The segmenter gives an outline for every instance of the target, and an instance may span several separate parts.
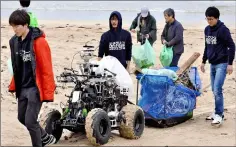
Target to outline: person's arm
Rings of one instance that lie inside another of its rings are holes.
[[[127,39],[126,42],[126,58],[127,66],[127,70],[129,70],[131,58],[132,56],[132,38],[130,33],[127,34],[129,34]]]
[[[183,40],[183,29],[182,25],[179,24],[176,29],[175,32],[176,30],[174,38],[167,43],[168,46],[173,46],[177,44],[182,40]]]
[[[131,25],[129,30],[135,29],[137,26],[137,24],[139,14],[133,21]]]
[[[233,61],[235,57],[235,44],[231,36],[230,32],[228,28],[224,27],[225,28],[222,28],[219,34],[220,34],[220,38],[221,37],[228,48],[228,53],[227,51],[228,55],[228,65],[232,65],[233,63]]]
[[[55,82],[54,80],[54,76],[52,62],[51,51],[49,46],[45,38],[41,37],[37,39],[36,39],[34,43],[34,49],[36,62],[38,67],[36,70],[36,74],[41,74],[38,76],[41,76],[41,80],[42,82],[40,83],[41,89],[45,90],[44,91],[44,98],[43,96],[44,101],[53,101],[54,97],[54,95],[53,95],[56,88]]]
[[[108,43],[106,39],[106,35],[104,33],[101,37],[100,44],[99,43],[98,57],[98,61],[100,61],[103,57],[105,53],[105,51],[108,51],[109,45],[108,47]]]
[[[156,21],[153,17],[153,20],[151,24],[151,30],[150,28],[151,31],[149,33],[149,37],[153,39],[154,40],[156,40],[157,27],[156,26]]]
[[[14,74],[13,72],[13,75],[11,79],[11,81],[8,88],[8,92],[14,93],[16,91],[15,88]],[[13,40],[11,40],[13,39],[9,40],[9,44],[11,52],[13,49]],[[12,58],[12,55],[11,56]],[[12,66],[12,68],[13,68],[13,67]]]
[[[233,73],[233,61],[235,57],[235,44],[231,36],[229,29],[226,27],[225,27],[221,29],[220,33],[219,33],[221,38],[222,38],[228,49],[227,51],[228,55],[228,61],[227,72],[229,75]]]
[[[206,64],[207,58],[207,46],[205,41],[205,47],[203,56],[202,61],[203,64]]]
[[[161,37],[161,43],[164,44],[164,42],[166,35],[165,37],[166,26],[165,26],[162,32]]]

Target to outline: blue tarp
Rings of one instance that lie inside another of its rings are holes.
[[[179,117],[186,116],[188,112],[194,111],[192,110],[195,109],[196,103],[196,97],[200,95],[201,85],[201,81],[196,67],[192,67],[189,74],[191,82],[192,82],[195,87],[196,91],[188,88],[181,84],[175,84],[172,79],[168,78],[167,76],[149,75],[138,75],[137,78],[140,82],[142,87],[138,104],[143,110],[154,118],[157,119],[166,119],[175,117]],[[175,71],[179,68],[176,67],[169,67],[168,69]],[[145,117],[149,117],[147,114]]]

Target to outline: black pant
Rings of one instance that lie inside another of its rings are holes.
[[[174,54],[173,57],[172,61],[170,65],[170,67],[177,67],[178,65],[179,60],[181,56],[181,54]]]
[[[33,147],[42,147],[42,142],[41,137],[45,135],[46,135],[46,133],[44,129],[40,126],[38,120],[37,122],[38,115],[40,111],[42,104],[42,103],[40,100],[39,93],[36,87],[32,87],[30,88],[26,88],[22,89],[20,95],[18,99],[18,119],[28,130],[30,134]]]

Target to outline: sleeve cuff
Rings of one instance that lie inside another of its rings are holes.
[[[233,63],[233,61],[229,61],[228,64],[228,65],[232,65]]]

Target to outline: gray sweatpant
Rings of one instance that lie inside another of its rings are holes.
[[[42,142],[41,138],[46,135],[46,131],[40,126],[37,120],[42,104],[42,103],[40,100],[39,93],[36,87],[32,87],[30,88],[23,88],[18,99],[18,119],[28,130],[30,134],[33,147],[42,147]]]

